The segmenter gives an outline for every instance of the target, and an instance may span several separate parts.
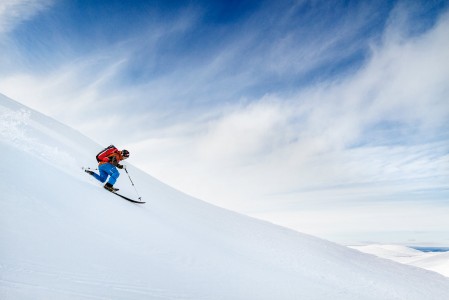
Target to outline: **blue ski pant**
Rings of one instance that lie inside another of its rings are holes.
[[[98,167],[100,175],[99,173],[99,175],[95,173],[93,175],[96,179],[103,183],[107,180],[108,176],[110,176],[108,182],[109,184],[114,185],[117,179],[120,175],[120,174],[116,167],[113,165],[109,163],[104,163],[106,164],[102,164]]]

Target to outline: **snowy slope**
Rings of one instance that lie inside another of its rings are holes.
[[[129,171],[143,199],[148,203],[144,205],[132,204],[102,189],[99,184],[79,169],[83,165],[95,165],[94,156],[100,146],[61,124],[0,95],[0,144],[2,151],[2,167],[0,173],[0,299],[211,299],[358,299],[449,299],[449,280],[436,273],[382,259],[351,249],[216,207],[190,197],[165,185],[131,165],[132,156],[127,163]],[[125,173],[116,184],[125,194],[134,195]]]
[[[429,255],[413,261],[408,264],[412,265],[437,272],[446,276],[447,277],[449,277],[449,252],[444,252],[442,253],[432,253]]]
[[[448,277],[449,277],[449,252],[436,253],[432,252],[424,252],[404,246],[390,245],[367,245],[363,246],[352,246],[351,248],[383,258],[389,259],[398,262],[418,267],[437,272]]]
[[[407,263],[415,258],[427,254],[421,251],[404,246],[396,245],[378,245],[351,246],[351,248],[356,249],[365,253],[371,254],[380,257],[397,261],[403,263]]]

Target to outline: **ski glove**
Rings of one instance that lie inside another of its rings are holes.
[[[119,164],[117,164],[117,168],[122,169],[123,169],[123,165]]]

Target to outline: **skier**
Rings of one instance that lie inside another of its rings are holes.
[[[105,149],[97,155],[97,161],[99,162],[98,169],[100,174],[99,175],[94,172],[89,170],[85,170],[85,172],[93,176],[98,180],[103,183],[107,180],[108,176],[110,176],[108,182],[104,186],[104,188],[112,192],[119,190],[113,187],[120,174],[117,168],[121,169],[124,167],[119,162],[129,157],[129,151],[124,149],[120,151],[112,145]]]

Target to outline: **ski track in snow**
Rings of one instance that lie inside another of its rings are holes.
[[[131,165],[133,155],[126,164],[133,180],[146,204],[133,204],[103,190],[100,183],[82,171],[81,166],[95,166],[95,155],[102,147],[75,131],[55,121],[0,95],[0,144],[4,158],[0,175],[0,239],[0,300],[53,299],[139,299],[287,300],[291,299],[396,300],[449,299],[449,279],[436,273],[379,258],[339,245],[213,206],[188,196],[165,185]],[[133,189],[123,172],[116,185],[124,195],[133,195]]]

